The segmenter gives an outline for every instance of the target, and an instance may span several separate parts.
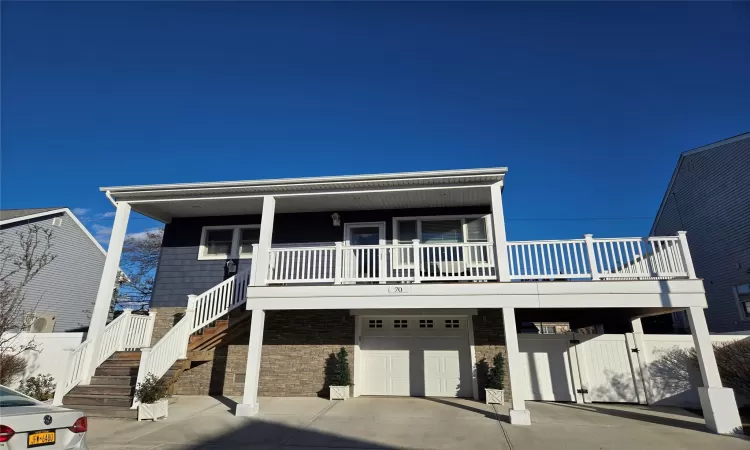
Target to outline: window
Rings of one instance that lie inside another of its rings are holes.
[[[212,226],[203,228],[199,253],[199,259],[221,259],[252,258],[252,245],[259,242],[259,225],[244,225],[242,226]]]
[[[424,319],[426,320],[419,320],[419,328],[433,328],[434,326],[433,320],[429,319]]]
[[[394,241],[400,244],[410,244],[415,238],[424,243],[452,243],[475,242],[488,242],[488,220],[490,216],[475,216],[465,217],[457,216],[435,217],[403,218],[394,218]]]
[[[422,220],[422,235],[421,242],[426,243],[455,243],[464,242],[463,229],[461,220]]]
[[[408,320],[396,319],[398,320],[394,320],[394,328],[408,328]]]
[[[556,331],[554,326],[549,326],[543,325],[541,328],[541,334],[556,334]]]
[[[446,319],[445,322],[445,328],[460,328],[460,321],[457,319]]]
[[[405,244],[411,243],[414,239],[418,239],[417,226],[418,222],[415,220],[405,220],[403,221],[397,221],[397,227],[398,243]]]
[[[382,328],[382,320],[369,320],[368,323],[368,327],[371,328]]]
[[[750,320],[750,284],[746,284],[737,286],[734,288],[740,310],[741,315],[744,320]]]

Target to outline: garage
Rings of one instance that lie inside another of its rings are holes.
[[[361,317],[360,355],[356,360],[360,395],[450,397],[471,397],[473,393],[470,346],[469,346],[467,317],[427,317],[423,316],[409,317],[386,316],[382,317]]]

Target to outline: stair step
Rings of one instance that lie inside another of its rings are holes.
[[[133,398],[125,395],[119,396],[100,394],[72,394],[68,393],[63,399],[63,404],[74,409],[79,405],[102,406],[109,406],[130,407],[132,404]]]
[[[141,351],[118,351],[113,354],[107,361],[116,360],[140,360],[141,356]]]
[[[135,386],[125,385],[80,385],[73,388],[68,395],[97,395],[120,396],[130,396],[134,394]]]
[[[137,376],[139,367],[137,366],[133,367],[98,367],[95,372],[95,376]]]
[[[136,376],[92,376],[90,385],[128,386],[135,386],[136,382]]]
[[[136,366],[136,367],[140,364],[140,360],[130,360],[127,359],[123,360],[107,360],[102,363],[99,367],[131,367]]]
[[[137,409],[130,409],[130,407],[97,406],[91,405],[74,405],[66,403],[62,406],[64,407],[74,409],[81,411],[88,417],[116,418],[137,419]]]

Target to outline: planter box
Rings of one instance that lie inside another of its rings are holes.
[[[485,389],[486,393],[486,404],[504,404],[504,390],[494,389]]]
[[[140,403],[138,406],[138,421],[151,419],[155,421],[160,418],[168,418],[168,399],[163,399],[151,404],[146,404]]]
[[[330,396],[330,400],[344,400],[349,399],[350,390],[350,386],[329,386]]]

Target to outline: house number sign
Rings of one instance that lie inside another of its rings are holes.
[[[409,292],[409,288],[405,286],[391,286],[388,288],[388,292],[392,294],[402,294],[407,293]]]

